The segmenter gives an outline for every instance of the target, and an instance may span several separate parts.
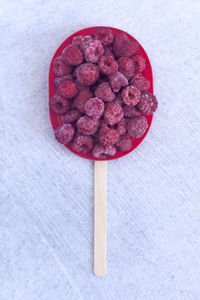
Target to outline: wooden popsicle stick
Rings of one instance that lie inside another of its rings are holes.
[[[98,276],[104,276],[106,273],[106,193],[107,165],[107,161],[95,161],[94,164],[94,221],[94,273]]]

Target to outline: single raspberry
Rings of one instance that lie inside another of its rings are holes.
[[[70,65],[66,65],[63,61],[62,57],[60,56],[58,57],[56,57],[53,62],[52,66],[54,74],[59,77],[70,73],[72,72],[72,67]]]
[[[113,41],[114,37],[112,32],[109,28],[103,27],[99,27],[101,28],[97,28],[94,33],[94,39],[96,39],[100,41],[101,41],[101,43],[105,46],[110,45]]]
[[[129,87],[125,87],[122,92],[122,96],[124,103],[130,106],[135,106],[139,101],[141,96],[141,92],[136,87],[132,86],[127,86]]]
[[[80,117],[81,116],[80,112],[76,109],[72,109],[70,110],[65,114],[64,118],[63,122],[64,120],[64,123],[71,123],[77,121]]]
[[[131,150],[132,146],[132,137],[131,139],[130,135],[126,134],[122,135],[121,135],[118,142],[116,144],[117,149],[121,152],[126,152],[130,150]]]
[[[54,133],[55,135],[56,140],[60,143],[62,144],[66,144],[70,142],[72,139],[74,135],[75,130],[74,129],[72,125],[70,124],[64,124],[55,129]]]
[[[62,57],[65,63],[70,65],[75,66],[81,64],[83,60],[83,54],[78,45],[74,44],[70,44],[64,49],[62,53]]]
[[[129,79],[133,76],[134,72],[134,67],[132,59],[131,59],[127,57],[121,57],[118,59],[119,71],[125,75],[127,79]]]
[[[105,121],[110,125],[114,125],[120,122],[123,117],[124,113],[124,112],[122,108],[119,104],[112,102],[110,103],[108,103],[105,109],[104,116]]]
[[[115,146],[112,145],[104,146],[100,144],[97,144],[93,149],[92,153],[95,158],[100,159],[106,159],[106,158],[114,156],[116,154],[116,150]]]
[[[128,81],[126,77],[120,72],[119,73],[118,71],[113,74],[109,76],[109,82],[111,86],[113,91],[116,92],[118,92],[121,88],[122,86],[126,86],[128,85]]]
[[[115,37],[114,45],[113,46],[116,57],[125,56],[129,57],[130,56],[134,54],[139,46],[139,44],[134,40],[130,40],[126,34],[125,33],[121,33]]]
[[[150,93],[145,93],[143,94],[142,94],[141,98],[138,104],[137,105],[137,109],[143,114],[150,115],[155,112],[158,106],[158,102],[155,96],[156,95],[154,95]]]
[[[70,103],[68,99],[65,99],[58,95],[54,95],[50,100],[49,105],[51,110],[55,113],[59,115],[63,115],[67,113],[67,112],[70,108]]]
[[[58,87],[61,83],[66,81],[69,80],[73,80],[73,78],[71,74],[67,74],[67,75],[55,78],[54,81],[55,86]]]
[[[81,35],[73,37],[72,42],[72,44],[80,45],[82,41],[83,37],[84,36]]]
[[[95,98],[90,98],[86,103],[84,107],[87,115],[91,117],[95,120],[99,120],[102,115],[104,111],[104,103],[101,99]]]
[[[66,98],[71,99],[75,97],[78,93],[78,90],[75,83],[73,81],[69,80],[68,80],[66,81],[65,81],[61,83],[60,84],[58,88],[58,94],[63,97]]]
[[[148,127],[148,124],[146,118],[144,116],[140,116],[132,119],[128,120],[127,124],[127,128],[128,132],[133,138],[137,138],[142,137],[145,133]]]
[[[104,51],[104,50],[103,46],[101,42],[97,40],[91,40],[88,42],[82,43],[81,48],[84,54],[85,60],[88,62],[93,63],[97,63],[101,55],[103,55]]]
[[[115,38],[113,46],[114,53],[117,57],[121,56],[120,53],[120,51],[125,42],[129,41],[128,40],[128,36],[124,33],[119,33],[121,34],[118,34]]]
[[[98,80],[99,76],[99,71],[98,67],[94,64],[90,63],[85,63],[81,65],[80,65],[77,70],[77,79],[81,84],[88,85],[92,85]]]
[[[119,135],[123,135],[126,131],[126,124],[127,120],[123,118],[121,120],[117,125],[117,131]]]
[[[115,57],[109,56],[101,56],[98,63],[99,68],[102,73],[106,75],[110,75],[114,73],[118,70],[118,66],[117,61],[113,58]]]
[[[99,125],[99,121],[95,120],[94,120],[90,117],[85,115],[86,116],[81,117],[77,122],[76,125],[78,129],[79,132],[84,134],[86,135],[90,135],[94,134],[97,130]]]
[[[78,133],[73,140],[72,145],[73,150],[79,153],[81,153],[85,154],[91,151],[93,147],[94,141],[93,142],[93,137],[84,135]]]
[[[142,91],[146,91],[149,90],[150,86],[151,85],[149,80],[144,77],[141,73],[137,73],[136,76],[135,74],[131,80],[131,84],[132,84],[140,90]]]
[[[80,91],[78,95],[75,98],[73,102],[73,107],[78,109],[81,113],[85,113],[85,111],[84,107],[86,103],[89,99],[93,97],[93,96],[92,92],[88,89],[83,89],[85,90]]]
[[[104,48],[104,56],[110,56],[114,58],[114,55],[112,51],[112,48],[108,46],[107,46],[105,47]]]
[[[95,96],[103,100],[103,101],[110,102],[115,99],[115,95],[112,91],[110,86],[108,82],[103,82],[99,84],[95,90],[94,95],[95,93]]]
[[[105,128],[101,128],[99,132],[99,140],[101,144],[105,146],[112,145],[113,145],[118,142],[119,138],[119,134],[118,134],[117,130],[109,128],[103,127]]]
[[[132,118],[138,116],[140,116],[140,112],[138,111],[136,107],[129,106],[125,104],[123,107],[124,113],[124,117],[127,118]]]
[[[143,72],[145,70],[146,66],[146,58],[144,56],[140,55],[135,55],[130,58],[132,59],[134,66],[136,74],[137,73]]]

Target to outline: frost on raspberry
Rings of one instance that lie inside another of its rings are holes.
[[[134,67],[132,59],[127,57],[121,57],[118,59],[119,71],[125,75],[127,79],[129,79],[133,76],[134,72]]]
[[[75,66],[81,64],[83,60],[83,54],[78,45],[76,44],[70,44],[64,49],[62,53],[62,57],[65,63],[70,65]]]
[[[114,145],[112,145],[104,146],[100,144],[96,144],[94,148],[93,149],[92,153],[95,158],[100,159],[106,159],[110,157],[113,157],[116,153],[116,149]]]
[[[78,109],[81,113],[85,113],[85,109],[84,107],[86,103],[89,99],[93,97],[93,96],[92,92],[88,89],[83,89],[85,90],[80,91],[78,95],[74,98],[73,105],[73,107]]]
[[[93,147],[94,143],[94,140],[92,136],[88,136],[78,133],[73,140],[72,145],[72,149],[77,152],[85,154],[91,151]]]
[[[129,87],[125,87],[122,92],[122,96],[124,103],[130,106],[135,106],[139,101],[141,96],[141,92],[136,87],[132,86],[127,86]]]
[[[61,83],[66,81],[69,80],[73,80],[73,78],[71,74],[67,74],[67,75],[55,78],[54,81],[55,86],[58,87]]]
[[[97,28],[94,33],[94,39],[96,39],[100,41],[101,41],[101,42],[104,46],[108,46],[108,45],[112,44],[112,43],[114,39],[114,37],[112,32],[109,28],[103,27],[99,27],[101,28]]]
[[[72,123],[76,121],[80,118],[81,114],[80,113],[77,109],[72,109],[68,111],[65,115],[63,120],[65,124],[66,122],[66,124],[68,123]]]
[[[84,63],[79,66],[77,70],[77,79],[81,84],[89,86],[92,85],[98,80],[99,76],[99,68],[95,64],[89,63]]]
[[[109,76],[109,82],[111,86],[113,91],[116,92],[118,92],[121,88],[122,87],[126,86],[128,85],[128,81],[126,77],[120,72],[119,73],[118,71],[113,74]]]
[[[101,55],[103,55],[104,51],[104,50],[103,46],[101,42],[97,40],[91,40],[88,42],[82,43],[81,48],[84,54],[85,60],[88,62],[93,63],[97,63]]]
[[[106,102],[110,102],[115,99],[115,94],[113,93],[109,83],[107,82],[103,82],[99,84],[95,90],[95,93],[94,91],[95,96],[101,99]]]
[[[129,106],[125,104],[123,107],[124,113],[124,117],[127,118],[131,118],[135,117],[140,116],[140,112],[138,110],[135,106],[133,107],[134,106]]]
[[[114,52],[116,57],[126,56],[128,57],[134,54],[137,50],[139,46],[138,42],[136,40],[132,40],[128,38],[128,36],[124,33],[119,33],[115,38],[115,40],[113,46]]]
[[[102,115],[104,111],[104,104],[102,100],[96,97],[97,98],[92,98],[87,101],[84,107],[85,109],[86,114],[91,117],[95,120],[99,120]]]
[[[72,139],[74,135],[74,131],[75,131],[72,125],[70,124],[64,124],[55,129],[54,133],[55,135],[56,140],[60,143],[63,144],[68,144]]]
[[[146,93],[148,92],[144,93],[143,93],[139,102],[137,105],[137,109],[143,114],[150,115],[155,112],[158,106],[158,102],[156,98],[152,93]]]
[[[119,135],[123,135],[126,131],[126,126],[127,120],[123,118],[121,120],[117,125],[117,131]]]
[[[52,66],[54,74],[59,77],[70,73],[72,72],[72,66],[68,65],[66,65],[63,61],[62,57],[60,56],[58,57],[56,57],[53,62]]]
[[[90,117],[85,115],[86,116],[82,116],[77,122],[76,125],[79,132],[80,133],[87,135],[91,135],[95,133],[97,130],[99,126],[99,121],[95,120]]]
[[[131,80],[131,84],[132,84],[140,90],[143,91],[148,91],[150,87],[150,85],[151,85],[149,80],[144,77],[141,73],[137,73],[136,76],[135,74]]]
[[[127,128],[128,132],[133,138],[137,138],[142,137],[145,133],[148,127],[148,124],[146,118],[144,116],[140,116],[132,119],[128,120],[127,124]]]
[[[132,139],[130,135],[128,134],[123,134],[125,135],[121,135],[118,142],[116,143],[116,147],[118,151],[122,152],[126,152],[131,150],[132,146]]]
[[[55,113],[59,115],[63,115],[67,113],[67,112],[70,108],[70,103],[68,99],[64,99],[64,98],[58,95],[54,95],[50,100],[49,105],[51,110]]]
[[[110,75],[114,73],[118,70],[118,64],[116,60],[115,60],[113,56],[101,56],[98,63],[99,68],[101,72],[102,73],[106,75]]]
[[[133,61],[134,67],[136,73],[140,73],[144,71],[146,67],[146,58],[144,56],[140,55],[135,55],[131,57],[132,61]]]
[[[62,97],[70,99],[74,98],[78,93],[78,90],[76,85],[73,81],[69,80],[65,81],[59,84],[58,91],[58,95],[62,96]]]
[[[110,125],[114,125],[120,122],[123,117],[124,113],[123,109],[119,104],[112,102],[110,103],[108,103],[105,109],[104,114],[104,118],[106,122]]]
[[[119,135],[117,131],[117,130],[110,128],[109,128],[103,127],[105,128],[101,128],[99,132],[99,140],[102,145],[106,146],[110,145],[114,145],[119,139]]]

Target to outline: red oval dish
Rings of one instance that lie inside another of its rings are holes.
[[[62,51],[70,44],[72,43],[72,38],[79,35],[92,35],[96,28],[102,27],[104,26],[97,26],[95,27],[91,27],[80,30],[74,33],[65,40],[59,47],[55,53],[53,57],[50,65],[49,74],[49,100],[56,92],[56,88],[54,82],[55,76],[52,69],[52,65],[53,61],[56,57],[61,55]],[[75,154],[83,158],[91,160],[111,160],[119,158],[126,155],[134,150],[143,140],[147,134],[151,125],[153,115],[145,115],[148,123],[148,128],[144,136],[140,138],[133,138],[132,143],[132,149],[126,152],[121,152],[117,151],[115,156],[104,159],[95,159],[91,153],[85,154],[75,152],[72,148],[70,144],[63,145],[68,149]],[[151,85],[149,92],[153,93],[153,79],[152,70],[151,66],[150,61],[143,47],[139,44],[140,46],[137,51],[137,54],[141,54],[145,57],[147,62],[145,70],[141,73],[150,81]],[[49,109],[50,120],[53,128],[54,129],[63,124],[62,117],[57,115]],[[109,27],[115,36],[118,34],[123,32],[127,34],[130,39],[135,40],[131,35],[119,29]]]

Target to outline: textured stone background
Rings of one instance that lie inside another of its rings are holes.
[[[199,200],[200,148],[199,138],[200,88],[200,39],[200,1],[179,0],[103,1],[61,0],[19,1],[1,0],[0,6],[0,136],[0,171],[1,175],[0,194],[0,300],[7,300],[144,300],[200,300],[200,204]],[[155,92],[159,101],[159,108],[155,116],[149,134],[139,148],[126,157],[108,163],[108,215],[107,226],[108,244],[107,275],[104,279],[93,276],[93,163],[75,156],[55,141],[48,116],[47,81],[49,63],[54,52],[58,46],[68,35],[82,28],[94,25],[107,25],[120,28],[128,32],[138,39],[148,53],[153,67]]]

